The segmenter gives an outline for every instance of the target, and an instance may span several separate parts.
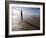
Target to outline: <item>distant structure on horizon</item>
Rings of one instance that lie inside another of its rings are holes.
[[[23,20],[23,14],[21,9],[21,20]]]

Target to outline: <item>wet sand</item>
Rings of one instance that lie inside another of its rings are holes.
[[[23,18],[22,22],[21,19],[22,18],[13,18],[12,21],[13,19],[12,26],[12,31],[19,31],[30,30],[40,30],[40,16],[36,15],[35,16],[31,16],[27,18]]]

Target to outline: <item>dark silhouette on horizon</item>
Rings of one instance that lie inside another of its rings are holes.
[[[23,20],[23,14],[21,9],[21,20]]]

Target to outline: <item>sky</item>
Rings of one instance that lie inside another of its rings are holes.
[[[22,9],[22,13],[25,15],[40,15],[40,8],[36,8],[28,7],[16,7],[14,8],[13,6],[13,14],[17,15],[16,14],[18,13],[19,15],[21,12]]]

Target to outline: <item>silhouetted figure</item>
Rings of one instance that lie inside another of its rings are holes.
[[[23,20],[23,16],[22,11],[21,9],[21,20]]]

